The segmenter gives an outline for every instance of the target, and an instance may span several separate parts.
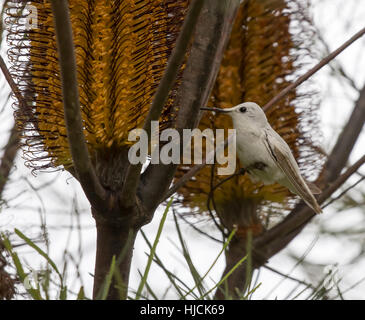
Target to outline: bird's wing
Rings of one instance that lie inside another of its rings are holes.
[[[270,130],[265,130],[265,144],[272,158],[277,164],[287,178],[293,190],[298,195],[317,213],[321,213],[322,211],[317,202],[303,178],[300,173],[300,170],[294,158],[288,145],[274,130],[270,128]]]

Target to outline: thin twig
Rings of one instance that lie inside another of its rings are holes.
[[[319,200],[318,198],[319,203],[323,203],[326,200],[340,187],[347,181],[349,177],[353,175],[365,162],[365,155],[364,155],[351,166],[338,178],[320,195]]]
[[[215,165],[213,164],[211,168],[210,183],[210,190],[207,199],[207,206],[208,212],[215,225],[222,234],[223,239],[225,239],[228,235],[225,231],[222,222],[220,218],[221,224],[218,223],[211,209],[210,204],[212,202],[214,210],[219,218],[219,215],[215,201],[214,196],[214,189],[215,191],[214,184],[214,177]]]
[[[297,258],[297,260],[295,264],[290,270],[287,274],[288,276],[301,264],[311,251],[315,245],[318,240],[318,236],[316,236],[311,242],[304,252],[301,256],[302,257]],[[285,279],[283,279],[274,286],[267,295],[266,297],[267,297],[272,293],[283,283]],[[285,299],[285,300],[289,297],[291,293]]]
[[[356,91],[360,91],[360,88],[358,88],[354,80],[347,73],[339,62],[336,63],[338,64],[329,64],[329,68],[330,67],[334,73],[338,72],[341,76],[349,82],[350,86],[352,86]],[[327,55],[331,53],[330,47],[329,46],[327,42],[322,35],[322,33],[318,27],[311,21],[307,20],[315,29],[315,33],[318,39],[324,47],[325,53],[324,55]]]
[[[344,294],[353,289],[360,284],[365,281],[365,277],[362,278],[346,289],[341,293]],[[337,295],[337,296],[333,298],[335,299],[339,296]]]
[[[19,146],[20,139],[16,124],[14,124],[11,130],[10,136],[6,145],[4,148],[4,152],[0,166],[0,199],[2,198],[2,194],[14,163],[15,159]],[[14,81],[2,57],[0,55],[0,67],[3,73],[5,78],[9,85],[13,93],[17,99],[20,105],[25,109],[26,107],[26,103],[18,87]]]
[[[293,277],[287,274],[280,272],[280,271],[268,266],[266,263],[263,267],[283,277],[296,282],[303,285],[307,286],[309,288],[315,288],[311,284],[299,279]]]
[[[22,107],[26,107],[26,102],[19,89],[17,85],[14,81],[2,57],[0,55],[0,67],[3,73],[5,78],[9,85],[12,91],[17,99],[19,103]]]
[[[231,136],[227,138],[224,142],[222,146],[217,148],[209,154],[207,156],[203,163],[194,166],[175,183],[166,193],[163,198],[163,201],[167,200],[169,197],[173,195],[176,191],[182,187],[193,177],[202,169],[203,169],[212,158],[215,157],[216,152],[218,152],[223,147],[223,151],[227,145],[232,142],[233,137],[231,134]]]
[[[64,107],[64,113],[68,139],[73,162],[77,177],[87,197],[92,205],[102,210],[107,194],[98,179],[91,161],[83,132],[83,124],[80,107],[77,77],[77,70],[72,30],[67,0],[53,0],[51,1],[58,47],[60,68],[62,81],[62,91]]]
[[[168,190],[163,199],[163,201],[165,201],[173,195],[176,191],[182,187],[193,177],[202,169],[206,166],[206,161],[205,161],[201,164],[193,166],[184,176],[183,176]]]
[[[363,176],[357,181],[353,184],[347,188],[337,196],[333,198],[328,202],[324,205],[322,206],[322,210],[323,209],[339,199],[349,191],[355,187],[364,180],[365,180],[365,176]]]
[[[199,233],[203,235],[216,242],[223,244],[225,242],[223,241],[218,239],[201,230],[201,229],[197,227],[191,222],[186,219],[182,213],[177,213],[177,214],[179,217],[181,219],[186,223],[192,228]]]
[[[363,28],[337,49],[330,54],[322,60],[320,62],[290,85],[284,89],[277,95],[266,104],[263,108],[265,111],[267,110],[286,96],[290,92],[301,84],[309,78],[315,73],[332,60],[344,50],[348,47],[354,42],[365,34],[365,28]]]
[[[214,196],[214,192],[215,190],[226,182],[237,176],[242,175],[244,175],[246,171],[242,168],[240,171],[233,174],[220,181],[220,182],[215,185],[213,185],[215,167],[213,164],[211,172],[210,189],[210,190],[208,194],[207,205],[208,210],[211,217],[218,228],[219,228],[223,235],[223,237],[227,237],[228,235],[221,226],[217,223],[213,214],[210,207],[210,202],[212,202],[214,209],[219,218],[219,215],[215,201]],[[226,227],[221,219],[220,218],[222,226],[228,230],[227,225]]]

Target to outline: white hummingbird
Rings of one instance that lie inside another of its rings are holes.
[[[245,102],[234,107],[222,109],[220,108],[200,108],[206,110],[226,113],[231,116],[237,136],[237,152],[241,163],[253,182],[262,181],[265,185],[277,183],[286,187],[293,193],[301,197],[307,205],[317,213],[321,213],[322,211],[313,194],[322,192],[313,184],[305,181],[301,174],[297,163],[288,145],[274,129],[270,125],[262,108],[254,102]]]

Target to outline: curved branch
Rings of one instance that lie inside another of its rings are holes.
[[[360,93],[360,95],[356,103],[353,111],[347,123],[343,129],[326,163],[324,173],[323,171],[322,177],[327,183],[331,183],[341,172],[341,170],[345,167],[348,160],[350,154],[361,132],[364,125],[365,117],[365,84]]]
[[[87,197],[92,205],[101,207],[107,195],[105,190],[100,183],[96,175],[94,168],[90,159],[87,146],[83,132],[83,125],[80,108],[77,75],[77,71],[72,30],[67,0],[53,0],[51,1],[57,40],[62,83],[62,91],[64,107],[64,113],[68,139],[76,175]]]
[[[260,253],[260,262],[263,262],[282,250],[305,226],[316,214],[307,205],[300,204],[294,209],[286,219],[278,225],[274,227],[261,236],[254,240],[254,249]],[[343,174],[339,177],[322,193],[318,199],[318,203],[320,204],[327,200],[333,193],[347,181],[349,177],[353,175],[365,162],[365,154]]]

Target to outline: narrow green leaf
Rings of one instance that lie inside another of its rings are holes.
[[[60,300],[67,300],[67,286],[63,286],[60,291],[60,296],[59,294]]]
[[[149,271],[156,251],[157,245],[159,241],[167,216],[167,214],[172,203],[173,199],[174,198],[171,198],[166,207],[159,225],[158,231],[152,247],[150,253],[145,270],[144,274],[141,280],[138,288],[137,291],[135,299],[139,300],[143,289],[146,283]]]
[[[226,249],[236,232],[237,229],[234,229],[230,234],[223,246],[221,250],[211,265],[201,279],[201,283],[205,279],[215,265],[219,258]],[[185,296],[185,297],[198,287],[197,286],[196,284]]]
[[[199,298],[199,300],[204,298],[205,297],[215,289],[221,285],[238,267],[247,259],[247,255],[245,256],[237,262],[235,266],[219,281],[216,285],[203,295]]]
[[[147,290],[147,292],[151,294],[151,295],[155,300],[159,300],[157,296],[149,285],[148,282],[149,281],[146,281],[146,285],[145,283]],[[143,274],[142,276],[142,274],[139,269],[138,272],[142,279]]]
[[[253,289],[249,291],[243,299],[247,300],[251,297],[249,296],[252,296],[255,291],[261,286],[261,282],[257,284]]]
[[[85,287],[81,286],[77,296],[77,300],[83,300],[85,299],[85,295],[84,288]]]
[[[25,282],[28,278],[26,277],[28,276],[25,272],[19,258],[17,254],[13,249],[9,239],[4,235],[2,234],[1,239],[2,237],[2,242],[5,248],[9,253],[11,256],[17,272],[17,275],[22,283],[25,284]],[[26,291],[30,294],[33,299],[38,300],[43,300],[39,288],[35,289],[36,288],[30,288],[26,285],[24,285]]]
[[[120,300],[123,300],[128,290],[128,286],[127,285],[123,280],[122,276],[120,272],[119,267],[123,260],[123,259],[127,253],[128,249],[132,246],[133,246],[134,236],[132,229],[130,229],[129,232],[126,243],[125,244],[122,251],[116,260],[116,266],[114,270],[114,274],[113,274],[115,282],[115,287],[118,291]]]
[[[101,292],[101,295],[100,300],[106,300],[110,287],[112,279],[115,269],[116,260],[114,255],[112,258],[112,260],[109,272],[108,273],[105,278],[103,289]]]
[[[163,264],[161,260],[155,252],[154,262],[164,271],[170,282],[173,285],[177,292],[180,298],[185,299],[184,296],[185,296],[182,290],[186,292],[188,292],[176,284],[175,279],[181,283],[183,285],[189,290],[189,287],[180,279],[166,268]],[[152,245],[148,239],[143,231],[141,229],[141,233],[143,237],[150,249],[152,248]]]
[[[24,240],[27,244],[38,252],[41,256],[45,258],[50,265],[55,271],[58,275],[62,284],[63,283],[63,279],[61,274],[58,269],[54,261],[39,247],[30,239],[26,236],[19,230],[16,228],[15,227],[14,231],[20,238]]]
[[[200,295],[204,294],[205,289],[202,282],[202,278],[197,270],[194,265],[192,261],[191,257],[184,240],[175,214],[174,213],[174,218],[175,224],[177,231],[179,240],[183,251],[183,255],[189,268],[191,274],[195,283],[195,285],[198,290]]]
[[[246,267],[246,279],[243,292],[248,291],[248,292],[252,289],[250,289],[252,278],[252,233],[250,230],[248,233],[246,247],[247,256]]]

